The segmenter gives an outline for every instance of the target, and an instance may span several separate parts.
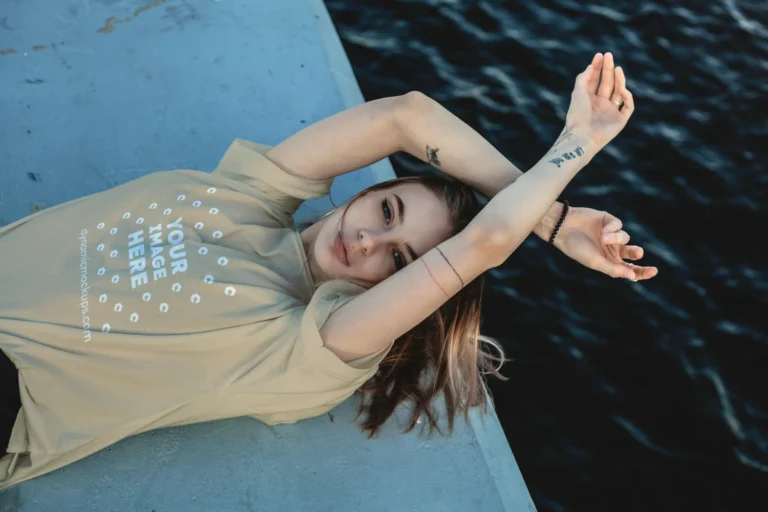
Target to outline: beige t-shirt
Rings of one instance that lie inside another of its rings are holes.
[[[287,423],[322,414],[352,395],[374,373],[392,345],[378,353],[346,364],[324,346],[318,331],[332,312],[364,288],[338,279],[314,288],[293,216],[303,200],[328,194],[333,180],[313,181],[286,173],[263,155],[271,147],[236,139],[213,173],[190,170],[158,171],[120,186],[42,211],[0,229],[0,346],[18,367],[22,409],[16,421],[6,455],[0,458],[0,489],[72,463],[129,436],[157,428],[249,415],[268,424]]]

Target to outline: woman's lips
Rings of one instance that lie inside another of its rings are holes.
[[[336,251],[338,259],[346,266],[349,266],[349,263],[346,248],[343,241],[343,236],[340,231],[337,236],[335,246],[336,244]]]

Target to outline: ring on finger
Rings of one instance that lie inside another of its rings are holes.
[[[635,265],[629,262],[624,262],[628,267],[632,267]],[[637,279],[628,279],[633,282],[637,282]]]
[[[611,101],[615,103],[619,109],[621,109],[623,105],[623,100],[621,101],[617,100],[613,98],[611,98]]]

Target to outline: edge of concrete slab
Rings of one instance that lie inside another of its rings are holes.
[[[532,512],[536,509],[512,451],[489,397],[488,401],[489,413],[484,419],[476,408],[470,415],[472,428],[501,502],[507,510],[515,510],[513,504],[520,502],[514,496],[527,495],[528,511]],[[346,109],[365,101],[339,36],[323,0],[307,0],[309,7],[315,16],[333,76]],[[386,158],[370,166],[377,182],[395,178],[395,174],[388,159]]]
[[[308,5],[316,20],[320,36],[323,42],[324,48],[329,61],[329,66],[345,107],[349,108],[365,102],[364,98],[338,34],[323,0],[307,0]],[[376,183],[397,178],[387,157],[369,166],[374,176]]]

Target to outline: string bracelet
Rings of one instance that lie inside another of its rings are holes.
[[[449,296],[436,280],[432,274],[429,268],[424,260],[424,258],[419,258],[424,264],[428,271],[428,272],[437,285],[443,292],[446,296],[446,297],[450,298]]]
[[[559,230],[565,218],[569,208],[569,201],[565,200],[561,216],[553,231],[548,243],[552,245]]]
[[[435,247],[445,260],[452,269],[459,279],[462,285],[462,289],[465,286],[463,281],[461,277],[455,269],[442,252],[437,245]]]

